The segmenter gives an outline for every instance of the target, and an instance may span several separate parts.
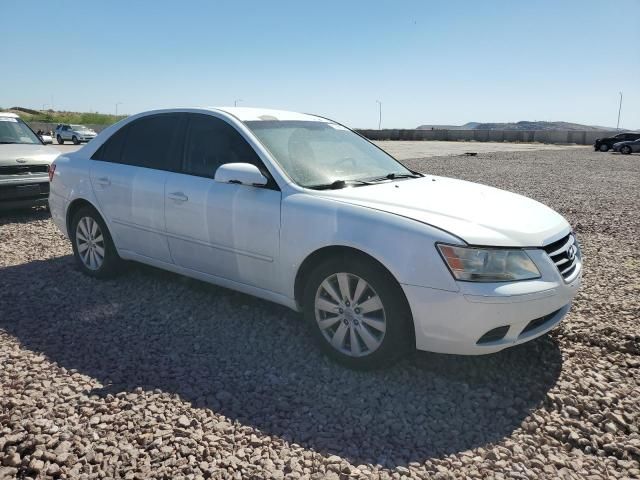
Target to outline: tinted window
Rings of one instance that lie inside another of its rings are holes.
[[[92,157],[92,159],[118,163],[120,163],[121,154],[128,130],[128,126],[125,126],[117,131],[96,151]]]
[[[127,127],[128,131],[122,152],[120,162],[128,165],[165,170],[173,170],[172,165],[177,159],[175,146],[179,133],[180,114],[159,114],[141,118],[133,122]]]
[[[226,163],[251,163],[263,170],[261,161],[253,149],[235,128],[223,120],[205,114],[190,114],[184,157],[184,172],[189,174],[213,178],[218,167]]]

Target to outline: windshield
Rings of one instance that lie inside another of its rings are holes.
[[[315,187],[330,184],[337,181],[364,181],[378,177],[412,175],[412,173],[383,151],[350,130],[337,124],[319,121],[288,121],[267,120],[245,122],[248,127],[259,139],[289,176],[298,184],[304,187]]]
[[[0,116],[0,144],[40,144],[42,143],[34,132],[21,120],[17,118],[5,117]]]
[[[89,130],[83,125],[71,125],[72,130],[80,131],[85,130]]]

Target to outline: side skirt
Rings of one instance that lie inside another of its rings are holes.
[[[247,294],[285,306],[295,311],[300,311],[300,310],[295,300],[278,293],[235,281],[225,278],[186,268],[173,264],[160,261],[126,250],[119,250],[118,253],[123,259],[135,261],[175,273],[200,280],[212,284]]]

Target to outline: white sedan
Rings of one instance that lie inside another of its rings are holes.
[[[50,209],[57,226],[70,238],[77,264],[88,276],[105,277],[115,274],[122,259],[134,260],[253,295],[302,311],[321,347],[333,358],[356,369],[386,365],[413,348],[455,354],[486,354],[534,339],[555,327],[566,314],[580,285],[582,264],[578,244],[567,221],[555,211],[526,197],[474,183],[412,172],[367,140],[338,123],[321,117],[284,111],[243,108],[163,109],[134,115],[110,127],[82,149],[58,157],[51,169]]]

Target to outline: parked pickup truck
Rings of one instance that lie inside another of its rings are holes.
[[[70,140],[76,145],[82,142],[88,142],[97,136],[97,132],[82,125],[68,124],[58,124],[55,132],[56,136],[57,144],[64,144],[65,141]]]

